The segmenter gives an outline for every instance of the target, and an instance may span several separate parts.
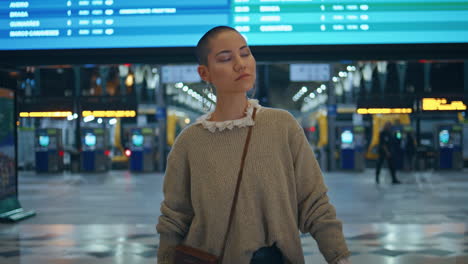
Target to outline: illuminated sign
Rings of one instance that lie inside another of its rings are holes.
[[[358,108],[357,111],[358,114],[409,114],[413,112],[413,109],[411,108]]]
[[[343,107],[339,106],[337,109],[337,113],[352,113],[356,112],[356,107]]]
[[[132,110],[107,110],[103,111],[83,111],[82,114],[83,117],[91,116],[98,117],[135,117],[136,115],[136,111]]]
[[[467,110],[467,106],[461,101],[452,101],[451,103],[447,103],[447,99],[443,98],[423,98],[422,101],[422,110],[425,111],[462,111]]]
[[[61,111],[63,112],[58,111],[56,112],[20,112],[19,115],[21,117],[45,117],[58,118],[62,118],[67,117],[72,115],[74,113],[67,111]]]

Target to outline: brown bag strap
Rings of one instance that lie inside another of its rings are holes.
[[[230,213],[228,223],[227,230],[225,234],[224,240],[220,257],[220,263],[218,264],[221,264],[224,256],[224,253],[227,242],[228,234],[229,233],[233,217],[238,198],[239,189],[242,178],[245,160],[247,153],[250,140],[253,126],[250,126],[248,132],[244,147],[242,158],[236,186]],[[252,116],[252,119],[255,120],[256,110],[256,108],[254,108]]]

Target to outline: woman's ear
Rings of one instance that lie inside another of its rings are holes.
[[[199,65],[197,69],[199,75],[202,80],[206,82],[210,82],[209,76],[209,72],[207,66],[203,65]]]

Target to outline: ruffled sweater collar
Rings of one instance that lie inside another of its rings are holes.
[[[234,120],[220,121],[210,121],[213,112],[208,113],[198,118],[195,124],[200,124],[206,129],[213,133],[217,131],[222,131],[226,129],[232,130],[235,126],[240,128],[248,126],[254,126],[255,122],[252,117],[253,109],[256,108],[258,113],[261,108],[257,100],[253,99],[248,99],[248,105],[245,112],[246,116],[242,118]]]

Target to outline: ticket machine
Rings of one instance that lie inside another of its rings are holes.
[[[36,172],[40,173],[47,172],[59,172],[63,171],[63,158],[64,154],[62,140],[62,133],[61,129],[53,128],[47,128],[45,129],[37,129],[35,132],[35,165]]]
[[[88,172],[104,172],[109,170],[110,166],[110,161],[109,156],[110,152],[109,147],[107,134],[105,129],[101,128],[81,128],[81,141],[82,145],[81,158],[81,171]]]
[[[340,165],[341,169],[348,170],[364,170],[365,166],[364,145],[364,127],[360,126],[347,126],[339,128],[340,144]]]
[[[154,128],[132,128],[131,131],[129,140],[131,153],[130,158],[130,170],[136,172],[145,172],[154,171],[155,167],[155,151]]]
[[[462,143],[462,132],[463,130],[461,125],[439,125],[436,129],[436,140],[438,149],[437,153],[438,159],[438,169],[463,169]]]

